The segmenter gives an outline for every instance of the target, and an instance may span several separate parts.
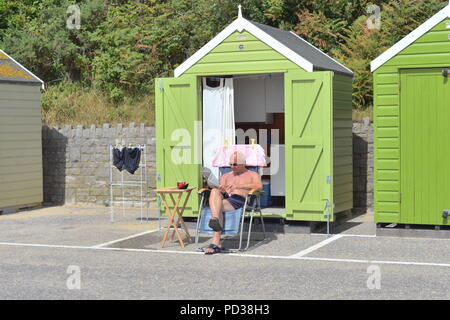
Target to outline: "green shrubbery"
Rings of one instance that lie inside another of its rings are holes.
[[[44,121],[49,124],[59,124],[82,121],[86,124],[102,122],[153,121],[153,79],[162,76],[171,76],[173,69],[195,52],[237,17],[237,5],[242,4],[245,18],[295,32],[337,59],[355,72],[353,104],[355,109],[363,111],[369,109],[372,103],[372,78],[369,65],[372,60],[448,3],[447,0],[306,0],[302,1],[290,0],[78,0],[0,0],[0,35],[1,47],[43,79],[48,87],[43,96]],[[381,30],[367,28],[367,6],[375,4],[381,7],[382,21]],[[76,2],[81,10],[81,28],[72,30],[65,27],[68,17],[67,8]]]

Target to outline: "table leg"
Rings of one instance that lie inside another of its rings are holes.
[[[170,242],[173,242],[175,234],[175,227],[174,230],[172,232],[171,239],[170,237]],[[169,194],[170,197],[173,203],[175,202],[175,200],[172,194]],[[178,199],[180,199],[181,195],[180,193],[178,196]],[[174,212],[174,220],[175,218],[175,213],[177,212]],[[178,225],[178,220],[176,223],[177,227]]]
[[[184,211],[189,198],[191,193],[191,191],[190,190],[187,194],[186,198],[182,207],[178,210],[177,211],[178,216],[176,224],[178,225],[179,222],[181,222],[182,227],[184,230],[186,235],[189,242],[190,243],[192,243],[192,239],[188,231],[188,229],[182,217]]]
[[[176,234],[182,248],[183,247],[184,249],[184,244],[181,235],[178,230],[178,219],[177,222],[174,221],[173,224],[174,229],[171,237],[171,241],[173,241],[174,237],[175,233]],[[179,193],[178,198],[176,202],[177,204],[174,209],[173,214],[174,212],[174,220],[175,218],[175,213],[178,213],[179,206],[178,206],[180,199],[181,201],[182,193]],[[173,203],[175,203],[175,200],[172,194],[169,194],[170,197]],[[183,206],[187,205],[186,204],[186,200],[184,204]]]
[[[164,247],[165,242],[169,232],[170,232],[170,227],[172,223],[173,217],[173,216],[166,201],[164,194],[161,193],[160,195],[163,201],[164,207],[165,205],[166,210],[169,215],[169,222],[166,230],[163,236],[163,238],[161,242],[161,248]]]
[[[185,246],[182,238],[180,233],[179,233],[178,229],[176,225],[174,225],[174,233],[176,233],[181,247],[184,248]]]
[[[166,232],[165,233],[161,242],[161,248],[164,247],[165,242],[170,231],[170,227],[173,226],[174,226],[175,229],[176,227],[174,224],[175,213],[178,211],[178,207],[180,198],[180,196],[175,204],[175,201],[174,204],[175,206],[173,211],[171,211],[169,207],[165,198],[164,194],[161,193],[161,197],[163,201],[165,207],[169,215],[169,221]],[[180,243],[183,248],[184,246],[184,245],[181,240]]]

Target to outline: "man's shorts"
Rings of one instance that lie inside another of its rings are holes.
[[[246,199],[242,196],[237,194],[233,194],[229,195],[226,193],[222,193],[224,199],[226,199],[236,210],[241,208],[244,207]]]

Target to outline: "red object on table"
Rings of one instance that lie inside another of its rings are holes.
[[[178,189],[182,189],[186,187],[187,183],[186,185],[186,182],[177,182],[177,185]]]

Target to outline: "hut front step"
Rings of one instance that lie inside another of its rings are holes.
[[[0,215],[11,214],[23,211],[34,209],[41,207],[42,207],[42,203],[33,203],[31,204],[21,205],[8,207],[0,208]]]
[[[377,223],[376,234],[378,236],[406,237],[429,238],[439,238],[450,239],[450,225],[425,225],[411,224],[389,223]]]

